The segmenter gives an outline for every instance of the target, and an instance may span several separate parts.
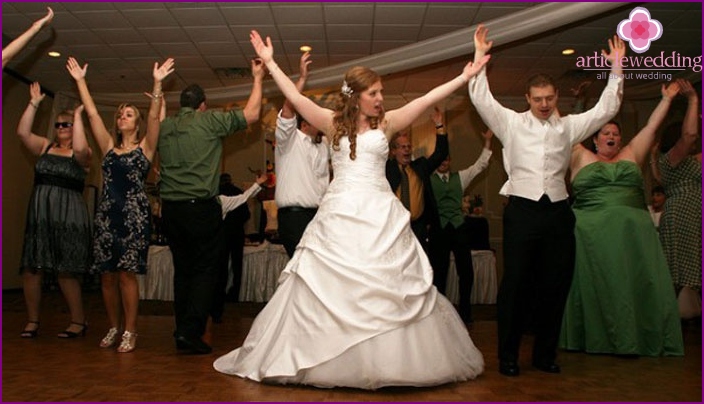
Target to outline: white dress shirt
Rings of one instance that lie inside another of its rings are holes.
[[[537,201],[545,194],[554,202],[565,200],[568,196],[565,183],[565,175],[568,168],[572,146],[583,141],[614,117],[620,107],[622,95],[622,78],[610,79],[597,104],[586,112],[560,117],[556,111],[548,120],[540,120],[529,111],[520,113],[504,107],[494,99],[489,87],[485,67],[469,81],[469,95],[479,114],[503,145],[502,152],[508,179],[501,189],[500,194],[506,196],[513,195]]]
[[[222,195],[218,195],[222,210],[223,221],[229,212],[246,203],[248,199],[256,195],[260,192],[262,187],[256,182],[248,188],[245,192],[239,195],[231,196]]]
[[[465,169],[458,172],[460,179],[462,190],[465,190],[470,184],[473,179],[484,170],[488,166],[492,151],[483,147],[480,155],[473,165],[470,166]]]
[[[277,177],[275,192],[275,200],[278,208],[295,206],[309,208],[317,208],[329,184],[329,149],[327,139],[323,138],[322,142],[316,144],[311,137],[296,128],[297,121],[295,117],[289,119],[281,118],[281,110],[278,115],[275,133],[276,142],[275,151],[275,169]]]

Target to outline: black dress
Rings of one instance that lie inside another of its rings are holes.
[[[91,254],[91,228],[87,206],[82,196],[86,175],[86,171],[74,158],[48,154],[49,147],[39,158],[35,166],[35,183],[27,213],[21,269],[68,273],[85,273],[90,266]]]

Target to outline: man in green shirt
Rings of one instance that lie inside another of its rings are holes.
[[[213,303],[220,255],[223,244],[221,207],[217,200],[222,149],[222,138],[244,129],[250,124],[257,122],[260,117],[264,68],[260,60],[252,60],[254,82],[251,95],[243,110],[217,111],[207,111],[204,90],[194,83],[182,91],[180,101],[181,109],[175,116],[166,118],[161,124],[158,148],[160,159],[162,210],[164,231],[173,256],[174,268],[174,305],[176,328],[174,336],[178,348],[201,354],[211,353],[212,349],[202,338]]]

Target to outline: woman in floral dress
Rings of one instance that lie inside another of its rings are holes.
[[[85,80],[88,64],[81,67],[73,57],[68,59],[67,68],[77,84],[81,99],[84,104],[95,139],[102,153],[103,191],[95,218],[94,261],[92,271],[100,273],[104,301],[111,327],[106,335],[100,342],[100,346],[106,348],[114,345],[121,326],[121,319],[124,313],[124,332],[117,352],[125,353],[133,351],[136,346],[136,325],[139,298],[138,285],[136,275],[146,273],[150,231],[150,207],[144,184],[157,147],[159,128],[159,115],[163,96],[161,88],[161,81],[173,71],[173,59],[168,59],[160,66],[155,62],[153,70],[154,83],[145,136],[140,138],[139,126],[142,121],[138,108],[131,104],[123,104],[119,106],[115,115],[114,137],[109,133],[92,99]]]

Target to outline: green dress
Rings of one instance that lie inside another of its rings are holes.
[[[584,167],[576,176],[573,182],[575,201],[573,207],[576,218],[576,261],[574,277],[564,314],[560,342],[561,348],[597,353],[656,356],[665,355],[683,355],[684,351],[677,303],[670,275],[657,233],[646,208],[643,189],[643,181],[639,167],[634,162],[620,161],[616,163],[597,162]]]

